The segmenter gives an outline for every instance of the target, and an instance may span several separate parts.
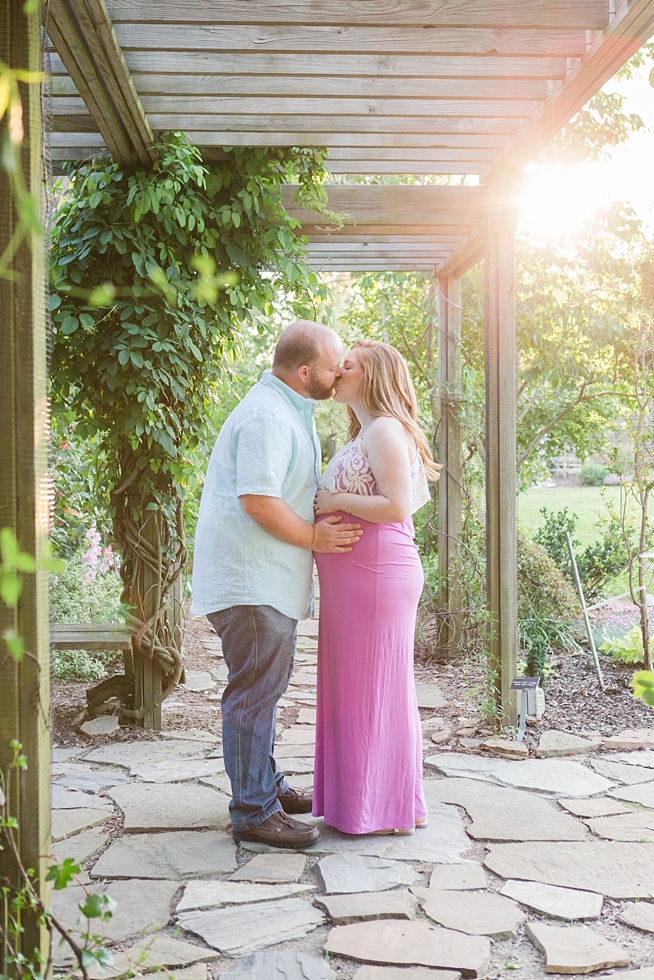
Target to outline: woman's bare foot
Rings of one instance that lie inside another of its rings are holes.
[[[392,835],[403,836],[410,835],[414,833],[414,829],[391,829],[387,830],[381,830],[370,832],[375,835]]]

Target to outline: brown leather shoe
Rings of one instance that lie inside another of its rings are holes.
[[[319,829],[297,821],[288,816],[283,812],[276,812],[252,829],[240,831],[233,831],[233,840],[260,842],[282,848],[302,848],[313,845],[320,837]]]
[[[278,798],[285,812],[289,814],[310,813],[312,809],[312,793],[306,792],[302,789],[296,789],[289,787],[287,791],[283,794],[278,792]]]

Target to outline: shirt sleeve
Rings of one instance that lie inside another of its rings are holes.
[[[256,414],[244,419],[235,435],[236,477],[237,496],[251,494],[281,498],[284,481],[287,475],[293,452],[291,433],[279,418],[269,414]]]

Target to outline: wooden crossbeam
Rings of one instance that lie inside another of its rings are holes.
[[[458,278],[484,258],[485,240],[484,226],[481,230],[471,234],[467,241],[458,247],[439,270],[439,275]]]
[[[372,161],[327,161],[328,169],[335,174],[386,174],[409,175],[464,175],[468,174],[479,175],[489,166],[485,162],[456,159],[451,161],[416,162],[411,160],[387,161],[376,163]]]
[[[386,260],[379,262],[352,260],[340,263],[326,260],[319,263],[309,262],[310,267],[316,271],[327,272],[361,273],[372,272],[426,272],[434,274],[438,266],[435,262],[399,261]]]
[[[149,117],[153,129],[177,128],[184,124],[184,132],[266,133],[281,139],[280,134],[287,134],[277,145],[299,145],[290,140],[297,133],[304,133],[302,145],[324,146],[329,132],[362,134],[375,133],[388,135],[403,134],[424,134],[434,139],[437,134],[487,134],[508,135],[517,134],[521,127],[520,119],[483,117],[406,116],[401,115],[380,117],[375,115],[348,116],[340,115],[261,115],[152,113]],[[230,140],[219,145],[233,145]]]
[[[129,70],[134,77],[137,73],[194,75],[200,78],[218,76],[226,80],[230,76],[280,75],[306,79],[317,76],[323,78],[339,76],[349,79],[372,77],[383,79],[420,78],[427,80],[442,78],[540,79],[548,80],[564,78],[569,68],[566,57],[542,57],[501,56],[491,51],[484,55],[469,56],[458,54],[453,56],[410,54],[381,55],[360,53],[354,54],[330,53],[329,59],[318,53],[294,53],[291,66],[287,54],[260,52],[207,52],[133,50],[125,52],[124,56]],[[54,75],[66,73],[66,69],[58,56],[51,55],[51,70]]]
[[[425,30],[421,28],[357,27],[344,29],[339,26],[307,26],[299,24],[289,26],[209,25],[124,22],[115,25],[116,35],[123,50],[190,51],[272,51],[292,53],[322,52],[326,55],[341,53],[408,54],[448,54],[483,55],[492,52],[501,55],[546,55],[558,57],[579,57],[586,52],[586,31],[560,28],[525,29],[481,28],[472,27]]]
[[[616,72],[654,33],[654,3],[650,0],[633,0],[629,3],[623,3],[609,24],[604,34],[597,38],[578,64],[573,67],[545,104],[516,138],[511,147],[494,167],[489,168],[488,177],[495,177],[502,171],[518,170],[533,158]]]
[[[483,186],[377,185],[329,185],[328,190],[329,209],[344,215],[345,227],[356,225],[374,226],[403,225],[435,227],[439,225],[465,225],[476,226],[485,221],[486,192]],[[330,224],[325,218],[314,211],[299,208],[294,200],[297,188],[291,185],[283,188],[283,201],[290,214],[306,226]]]
[[[350,132],[326,132],[319,129],[305,132],[294,130],[283,132],[273,131],[259,132],[255,130],[231,131],[225,128],[206,131],[185,130],[192,142],[205,147],[243,146],[270,146],[275,147],[306,146],[341,147],[394,148],[406,150],[408,155],[417,150],[436,148],[450,148],[464,151],[468,148],[503,148],[511,138],[506,134],[496,133],[470,133],[454,131],[449,119],[451,132],[412,133],[366,132],[356,131],[356,127]]]
[[[88,111],[115,159],[126,166],[138,162],[147,166],[155,157],[153,134],[135,90],[125,63],[103,0],[52,0],[49,10],[49,34],[70,76],[83,99],[80,115]]]
[[[283,0],[270,3],[265,0],[249,0],[245,3],[232,0],[205,0],[201,3],[180,3],[176,0],[158,0],[154,4],[149,0],[108,0],[108,7],[114,21],[242,24],[327,25],[360,26],[393,25],[400,27],[434,28],[475,26],[500,27],[558,27],[603,30],[609,19],[609,0],[542,0],[465,0],[432,0],[428,4],[422,0],[404,0],[400,3],[386,0],[332,0],[322,4],[307,0]]]

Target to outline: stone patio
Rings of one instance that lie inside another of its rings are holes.
[[[201,730],[165,731],[150,741],[98,735],[95,748],[55,749],[53,756],[53,844],[56,858],[73,857],[84,867],[79,884],[56,894],[55,911],[70,928],[78,918],[77,903],[86,890],[107,891],[119,904],[114,918],[102,926],[115,958],[106,980],[131,970],[140,974],[165,969],[177,980],[458,980],[462,977],[508,978],[514,968],[519,980],[540,980],[548,972],[619,971],[626,980],[654,980],[654,750],[610,750],[590,739],[563,738],[557,731],[541,739],[542,756],[569,749],[575,758],[507,759],[485,754],[478,740],[468,739],[470,751],[435,751],[428,733],[438,732],[442,693],[423,679],[417,684],[425,734],[425,789],[430,826],[409,836],[348,836],[321,824],[321,842],[301,853],[282,852],[256,844],[235,845],[229,833],[229,784],[224,769],[219,738]],[[279,763],[294,786],[311,786],[315,738],[316,624],[301,624],[298,665],[278,716]],[[226,669],[215,636],[208,634],[215,680],[226,681]],[[72,963],[61,951],[55,959],[56,973]],[[637,745],[649,744],[641,733]]]

